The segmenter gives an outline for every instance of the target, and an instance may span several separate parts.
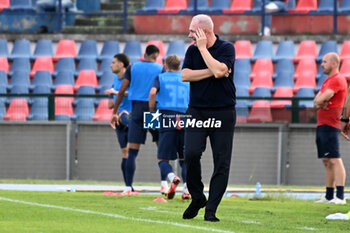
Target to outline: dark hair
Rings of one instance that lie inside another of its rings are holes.
[[[124,53],[120,53],[115,55],[114,54],[114,58],[118,59],[119,61],[123,63],[125,68],[129,66],[130,62],[130,61],[129,57],[125,54]]]
[[[168,68],[169,69],[173,70],[177,70],[179,69],[181,64],[181,60],[177,55],[173,54],[174,55],[170,55],[166,57],[165,62]]]
[[[159,51],[158,47],[157,47],[154,45],[148,45],[146,48],[145,54],[148,56],[153,55],[151,54],[159,53]]]

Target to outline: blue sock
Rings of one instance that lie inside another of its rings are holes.
[[[126,186],[132,186],[133,180],[134,175],[136,167],[136,158],[139,150],[129,148],[128,158],[126,162],[126,173],[125,171]]]
[[[186,166],[184,160],[179,160],[180,168],[181,166],[181,172],[183,184],[184,182],[185,184],[187,179],[186,174]]]
[[[123,176],[124,181],[126,184],[126,177],[125,179],[126,170],[126,166],[127,158],[122,158],[121,168]]]
[[[333,199],[334,193],[334,188],[332,187],[326,187],[326,194],[325,198],[328,200],[329,200]]]
[[[336,186],[336,197],[343,200],[344,198],[344,186]]]
[[[167,179],[167,175],[172,172],[173,172],[171,165],[170,166],[169,162],[165,161],[162,161],[158,162],[158,167],[159,165],[161,175],[161,179],[162,181],[166,181]]]

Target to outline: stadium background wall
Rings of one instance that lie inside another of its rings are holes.
[[[88,122],[84,123],[64,122],[26,122],[22,123],[0,122],[0,179],[44,179],[59,180],[68,179],[77,180],[122,181],[122,176],[120,168],[121,153],[117,143],[114,131],[105,123]],[[264,184],[310,185],[324,185],[324,172],[322,162],[317,159],[315,140],[315,124],[283,124],[274,123],[272,124],[251,124],[237,125],[235,134],[234,145],[229,184],[254,184],[258,181]],[[156,159],[156,147],[150,140],[149,134],[146,144],[142,146],[137,161],[137,168],[135,176],[135,182],[158,182],[160,177]],[[211,160],[211,149],[209,144],[202,157],[203,181],[208,184],[213,167]],[[350,144],[340,137],[341,152],[348,175],[350,171]]]

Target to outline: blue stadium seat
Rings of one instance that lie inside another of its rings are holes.
[[[136,13],[140,14],[145,13],[157,13],[157,10],[160,9],[164,8],[165,4],[164,5],[164,0],[147,0],[143,8],[136,11]]]
[[[271,41],[262,40],[257,43],[256,48],[254,52],[253,56],[251,60],[254,62],[258,59],[261,58],[268,58],[272,59],[273,57],[273,46]]]
[[[274,85],[273,90],[275,90],[279,87],[289,87],[293,88],[294,86],[294,84],[293,73],[288,71],[279,71],[277,74],[276,78],[274,82]]]
[[[235,71],[234,76],[234,83],[237,88],[238,89],[242,87],[247,88],[249,88],[251,84],[249,75],[251,74],[243,70],[241,71]]]
[[[313,88],[300,88],[297,93],[296,96],[297,97],[311,97],[313,98],[315,94]],[[304,108],[306,107],[311,108],[313,107],[313,100],[301,100],[299,103],[299,107]]]
[[[320,13],[333,13],[334,7],[334,2],[329,0],[321,0],[318,6],[317,10],[313,10],[309,12],[311,13],[315,12]]]
[[[1,98],[0,96],[0,121],[3,120],[3,116],[7,115],[6,114],[6,107],[5,103]]]
[[[76,58],[79,62],[79,60],[84,58],[97,59],[98,53],[97,48],[97,44],[95,40],[86,40],[82,41],[78,54]]]
[[[252,71],[251,68],[250,59],[237,59],[236,61],[235,59],[234,70],[235,72],[239,71],[243,71],[249,73],[249,75]]]
[[[273,62],[276,62],[282,59],[291,59],[295,56],[294,47],[294,42],[292,41],[281,41],[278,46],[276,53],[276,55],[272,58]]]
[[[7,88],[4,86],[0,86],[0,94],[6,94],[7,92]],[[6,97],[1,97],[0,95],[0,101],[1,101],[5,103],[6,103]]]
[[[96,59],[94,58],[81,58],[77,68],[75,72],[75,76],[78,76],[81,70],[95,70],[93,71],[97,72],[97,66]]]
[[[166,56],[168,56],[172,54],[176,54],[177,55],[181,58],[184,58],[185,54],[185,44],[183,40],[173,40],[175,41],[170,41],[167,52],[166,51]]]
[[[95,74],[99,77],[101,77],[102,74],[106,71],[111,71],[111,67],[110,66],[113,60],[113,56],[111,57],[102,59],[98,72]]]
[[[33,56],[32,55],[31,59],[34,60],[38,57],[52,57],[53,55],[52,41],[44,39],[42,40],[37,41]]]
[[[140,60],[141,56],[142,56],[141,45],[140,41],[135,41],[135,40],[133,41],[127,41],[125,45],[124,52],[124,53],[128,55],[130,59],[130,62],[133,63]]]
[[[270,88],[262,87],[256,87],[252,95],[250,96],[255,97],[269,97],[273,96],[271,94],[271,90]],[[249,103],[252,105],[253,105],[255,101],[256,101],[258,100],[254,100]],[[269,103],[272,101],[268,100]]]
[[[200,11],[204,11],[208,10],[208,0],[197,0],[197,10]],[[189,11],[194,11],[194,8],[195,0],[190,0],[189,4],[188,5],[187,9],[179,11],[181,12],[179,13],[191,12]]]
[[[248,88],[241,86],[236,89],[236,96],[239,97],[249,97],[249,93]],[[247,99],[241,99],[243,100],[237,99],[237,104],[240,103],[244,105],[249,106],[251,101]]]
[[[0,70],[0,87],[4,87],[6,90],[8,85],[8,80],[7,75],[5,71]]]
[[[29,90],[28,86],[22,85],[16,85],[11,88],[9,93],[12,94],[29,94]],[[30,98],[28,97],[9,97],[6,101],[7,106],[11,101],[13,99],[19,98],[24,99],[26,99],[29,104],[30,102]]]
[[[48,120],[48,99],[46,98],[35,98],[32,102],[32,104],[31,109],[29,115],[25,118],[28,120]]]
[[[10,0],[10,7],[12,10],[17,9],[33,9],[32,0]]]
[[[95,92],[95,88],[92,86],[80,86],[78,89],[77,93],[78,95],[81,94],[93,95],[97,94]],[[77,97],[73,102],[73,106],[77,106],[75,105],[81,100],[89,100],[93,102],[95,101],[95,98],[93,97]]]
[[[104,59],[113,59],[114,55],[120,53],[119,43],[118,41],[114,41],[110,40],[111,41],[105,41],[103,45],[103,47],[99,56],[98,57],[98,61],[102,61]]]
[[[236,123],[246,123],[249,115],[249,105],[248,105],[243,102],[237,101],[236,106]]]
[[[319,79],[325,77],[323,76],[328,77],[328,75],[324,74],[323,70],[321,65],[320,65],[317,73],[315,78],[318,80]]]
[[[113,72],[109,71],[105,71],[102,75],[98,83],[98,85],[97,90],[99,91],[104,87],[110,88],[112,87],[114,83],[114,79],[116,75]]]
[[[30,61],[29,58],[15,58],[13,61],[13,62],[10,69],[9,76],[12,76],[13,72],[18,71],[28,71],[26,72],[30,73],[31,69]]]
[[[30,42],[28,40],[24,39],[18,39],[20,40],[16,40],[13,46],[13,48],[9,57],[7,58],[10,60],[12,60],[16,58],[28,58],[28,60],[31,56]]]
[[[8,85],[8,90],[11,90],[13,87],[18,86],[23,86],[29,89],[30,85],[30,80],[29,73],[26,71],[18,70],[20,71],[15,71],[11,77],[11,78]]]
[[[339,14],[340,13],[349,14],[350,12],[350,1],[343,0],[342,2],[341,0],[341,3],[338,9]]]
[[[211,13],[222,13],[222,10],[225,9],[229,9],[230,7],[230,0],[212,0],[211,4],[208,7],[207,11],[209,11]]]
[[[321,48],[319,52],[317,59],[316,57],[316,62],[321,62],[325,54],[330,53],[328,52],[333,52],[338,53],[337,42],[333,40],[328,40],[330,41],[324,41],[321,46]]]
[[[50,90],[52,86],[52,77],[50,72],[48,71],[37,71],[34,76],[34,77],[30,86],[30,90],[33,90],[35,87],[40,86],[47,86]]]
[[[58,72],[63,71],[69,71],[73,73],[74,74],[76,68],[75,67],[75,63],[74,58],[66,57],[68,58],[60,58],[57,63],[55,69],[55,71],[53,75],[56,76]]]
[[[74,86],[75,85],[74,74],[70,71],[62,71],[58,72],[56,77],[54,81],[54,88],[58,87],[56,86],[58,85],[62,85],[62,84]]]
[[[281,71],[285,71],[288,72],[293,73],[295,72],[294,65],[293,61],[290,59],[282,59],[278,60],[275,70],[275,71],[272,77],[275,78],[277,77],[277,73]]]
[[[95,113],[94,101],[92,101],[89,99],[80,99],[77,103],[77,104],[74,111],[74,115],[72,116],[72,120],[83,121],[91,121],[93,116]]]
[[[317,80],[316,91],[316,92],[320,91],[321,87],[323,83],[328,77],[325,73],[324,75],[323,75]]]
[[[9,56],[9,52],[7,42],[7,40],[5,40],[1,39],[0,42],[0,57],[7,57]]]

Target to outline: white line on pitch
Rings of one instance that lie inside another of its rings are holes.
[[[37,203],[33,202],[24,201],[0,197],[0,200],[5,201],[24,204],[29,205],[42,207],[58,209],[77,212],[106,216],[116,218],[133,221],[135,221],[153,223],[170,225],[187,228],[191,228],[201,230],[214,232],[227,233],[234,233],[233,231],[229,231],[211,228],[205,227],[196,226],[179,223],[173,222],[160,221],[156,220],[138,218],[128,217],[116,214],[112,214],[94,211],[72,208],[68,207]]]

